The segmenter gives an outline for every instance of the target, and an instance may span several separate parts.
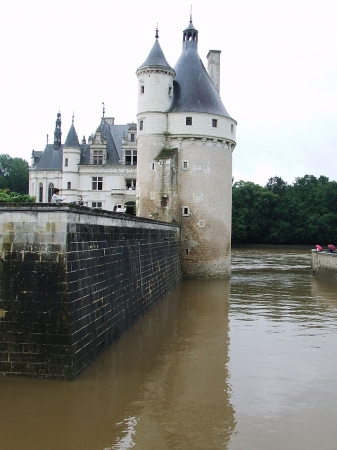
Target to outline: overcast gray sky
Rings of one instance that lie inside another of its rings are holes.
[[[328,176],[332,180],[337,180],[336,148],[337,144],[337,0],[193,0],[193,22],[199,33],[199,54],[206,67],[206,55],[210,49],[221,50],[221,98],[228,112],[237,122],[237,146],[233,154],[233,173],[235,181],[244,180],[265,185],[270,177],[278,175],[288,182],[293,182],[295,178],[307,174]],[[70,128],[73,111],[75,116],[75,127],[80,139],[96,130],[102,114],[102,102],[105,102],[106,116],[113,116],[117,124],[136,121],[137,95],[136,69],[144,62],[154,42],[156,23],[159,28],[159,41],[168,62],[173,68],[181,53],[182,31],[188,26],[191,0],[129,0],[1,0],[0,56],[2,64],[0,90],[1,94],[0,111],[2,146],[1,152],[30,161],[31,150],[44,150],[47,133],[52,142],[57,111],[61,108],[62,120],[63,142]]]

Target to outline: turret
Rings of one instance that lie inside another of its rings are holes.
[[[77,192],[78,188],[78,178],[79,166],[81,155],[81,148],[79,143],[78,138],[74,125],[74,115],[72,119],[72,124],[69,131],[65,142],[63,145],[63,169],[62,190],[70,195],[72,194],[72,190]],[[77,194],[74,193],[74,198],[69,197],[69,200],[77,200]]]
[[[138,68],[136,73],[139,81],[138,94],[138,115],[147,112],[163,112],[167,111],[171,103],[173,91],[173,79],[175,75],[174,69],[168,64],[158,41],[159,37],[157,27],[155,38],[156,39],[148,56],[144,63]]]

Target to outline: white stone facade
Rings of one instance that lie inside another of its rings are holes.
[[[60,150],[54,150],[48,145],[45,150],[46,154],[41,156],[43,164],[51,166],[48,170],[39,170],[39,161],[32,165],[29,176],[29,194],[35,197],[38,203],[47,203],[51,201],[52,194],[55,187],[59,188],[62,196],[66,195],[69,202],[80,203],[90,207],[111,210],[117,207],[123,210],[130,202],[135,205],[136,198],[137,162],[136,157],[137,149],[136,145],[137,137],[136,125],[129,127],[128,133],[124,136],[120,144],[122,149],[121,159],[114,164],[109,161],[106,138],[102,137],[100,128],[90,139],[90,146],[69,146],[64,143]],[[53,170],[53,166],[60,165],[60,170]],[[85,159],[83,155],[84,148],[87,153]],[[53,158],[60,161],[53,162]]]

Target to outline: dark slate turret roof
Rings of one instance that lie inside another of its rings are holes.
[[[77,147],[81,146],[79,144],[78,137],[73,124],[72,124],[65,142],[64,145],[64,147]]]
[[[62,144],[58,150],[54,150],[54,144],[47,144],[44,150],[37,163],[32,168],[32,170],[62,170],[63,152],[63,148]]]
[[[164,55],[160,45],[157,39],[156,40],[146,60],[138,69],[149,67],[164,67],[173,70],[171,66],[168,63]]]
[[[174,81],[173,97],[169,112],[193,112],[214,114],[223,116],[230,117],[223,104],[218,93],[213,84],[201,60],[197,50],[197,41],[189,41],[187,40],[183,42],[183,51],[174,69],[176,73]],[[185,39],[189,30],[196,31],[191,21],[188,28],[184,32]]]

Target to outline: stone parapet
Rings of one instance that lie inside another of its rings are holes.
[[[17,205],[0,206],[0,373],[8,375],[21,375],[73,379],[174,287],[181,280],[180,248],[180,228],[166,223],[70,205],[53,206],[49,204]]]
[[[312,256],[311,263],[312,273],[318,278],[333,284],[337,285],[337,253],[319,252],[315,249],[312,249]]]

